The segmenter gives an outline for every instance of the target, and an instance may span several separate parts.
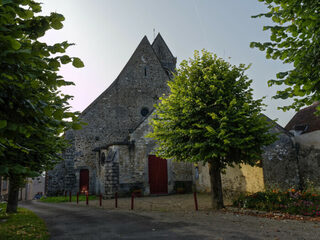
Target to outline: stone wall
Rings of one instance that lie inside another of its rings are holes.
[[[274,189],[273,188],[287,189],[291,187],[299,187],[300,182],[300,178],[298,162],[296,149],[292,138],[293,136],[284,129],[279,126],[276,126],[271,129],[271,131],[278,134],[278,140],[272,144],[264,148],[262,163],[263,168],[264,178],[266,188]]]
[[[144,188],[144,194],[150,194],[149,183],[148,160],[149,155],[153,155],[153,152],[156,146],[156,142],[154,140],[145,137],[152,129],[149,123],[153,116],[151,114],[147,119],[140,124],[130,135],[130,141],[134,143],[134,148],[131,154],[134,160],[135,165],[134,170],[133,176],[136,176],[136,181],[138,182],[142,181]],[[168,184],[168,192],[173,193],[176,189],[176,182],[187,182],[192,183],[192,164],[188,163],[175,162],[168,158],[167,162]]]
[[[243,193],[252,193],[264,190],[264,184],[263,171],[261,167],[252,167],[248,165],[242,164],[240,166],[228,167],[222,175],[221,173],[223,193],[225,204],[230,204],[238,196]],[[211,192],[211,188],[209,170],[208,164],[203,165],[199,163],[199,178],[196,182],[196,186],[198,191],[203,192]]]
[[[315,188],[314,189],[320,190],[320,149],[314,148],[313,146],[297,145],[298,151],[298,156],[300,171],[301,180],[302,180],[301,184],[305,187],[309,189]]]

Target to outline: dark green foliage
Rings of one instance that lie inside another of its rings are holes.
[[[320,100],[320,0],[259,0],[267,5],[270,11],[253,17],[264,17],[271,18],[275,25],[269,26],[265,26],[263,30],[271,30],[270,42],[261,43],[257,42],[252,42],[250,46],[258,48],[262,51],[266,51],[266,58],[279,59],[285,63],[289,63],[293,68],[288,71],[277,73],[277,80],[269,80],[269,86],[276,85],[288,85],[286,89],[277,92],[277,95],[273,98],[279,98],[284,99],[293,98],[294,102],[289,106],[281,107],[284,111],[291,108],[297,110],[306,105],[310,105],[314,102]]]
[[[68,102],[72,97],[59,92],[59,87],[74,84],[65,80],[57,73],[61,65],[72,62],[75,67],[80,67],[84,66],[79,58],[71,58],[66,55],[62,55],[71,44],[67,42],[58,43],[51,46],[39,41],[38,38],[43,36],[48,29],[61,29],[64,18],[61,14],[53,13],[49,16],[40,16],[41,4],[30,0],[1,0],[0,5],[0,124],[0,175],[10,179],[10,186],[16,190],[26,177],[31,177],[39,175],[44,171],[53,167],[60,159],[60,152],[67,147],[67,142],[62,136],[63,132],[71,127],[78,128],[77,113],[71,112]]]
[[[314,193],[306,191],[301,192],[294,189],[290,189],[287,191],[280,191],[276,190],[263,192],[258,192],[254,194],[246,196],[241,196],[232,204],[236,207],[246,208],[267,211],[278,211],[291,214],[297,214],[311,216],[320,216],[320,196]]]

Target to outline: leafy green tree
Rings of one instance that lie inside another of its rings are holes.
[[[261,43],[257,42],[252,42],[250,46],[259,48],[262,51],[266,51],[266,58],[279,59],[292,65],[293,69],[283,72],[278,72],[276,80],[270,80],[268,85],[287,85],[286,89],[278,91],[274,98],[279,99],[284,99],[293,98],[294,102],[289,106],[281,107],[284,111],[291,109],[299,110],[302,106],[309,105],[320,100],[320,0],[259,0],[267,5],[269,12],[253,16],[254,18],[261,17],[271,18],[275,25],[269,26],[264,26],[264,30],[271,30],[270,42]]]
[[[211,183],[212,203],[212,208],[223,208],[221,173],[228,166],[244,163],[254,166],[261,157],[262,146],[272,143],[276,138],[268,132],[270,125],[261,114],[262,108],[262,99],[253,100],[250,85],[252,81],[243,73],[248,67],[242,64],[237,67],[232,65],[204,50],[201,55],[196,51],[193,59],[183,61],[174,76],[173,80],[169,82],[171,93],[167,96],[163,96],[158,104],[152,122],[153,132],[147,136],[156,139],[158,146],[156,154],[164,158],[171,158],[178,161],[183,161],[209,163],[209,170]]]
[[[63,132],[70,128],[79,128],[78,113],[71,112],[68,101],[72,96],[61,94],[59,87],[74,84],[65,80],[57,73],[61,65],[71,62],[76,67],[84,67],[82,61],[78,58],[72,58],[64,54],[66,50],[71,44],[67,42],[58,43],[51,46],[38,40],[48,29],[62,29],[64,17],[60,14],[52,12],[50,16],[40,16],[41,8],[40,3],[30,0],[0,0],[0,134],[0,176],[9,179],[9,196],[7,208],[7,212],[16,212],[18,201],[18,191],[27,177],[34,177],[51,168],[60,160],[60,152],[67,147],[67,142],[62,136]]]

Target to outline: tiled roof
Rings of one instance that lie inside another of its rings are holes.
[[[285,129],[289,131],[292,130],[300,130],[305,127],[304,133],[320,130],[320,117],[314,114],[316,110],[317,106],[319,106],[319,102],[316,102],[310,106],[300,110],[294,116],[288,123],[285,128]]]

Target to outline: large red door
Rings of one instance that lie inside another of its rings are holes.
[[[148,160],[149,175],[150,193],[153,194],[167,194],[168,192],[168,186],[167,165],[167,160],[165,159],[159,158],[153,155],[149,155]]]
[[[87,193],[85,192],[89,191],[89,170],[87,169],[83,169],[81,170],[80,171],[80,192],[83,193]]]

